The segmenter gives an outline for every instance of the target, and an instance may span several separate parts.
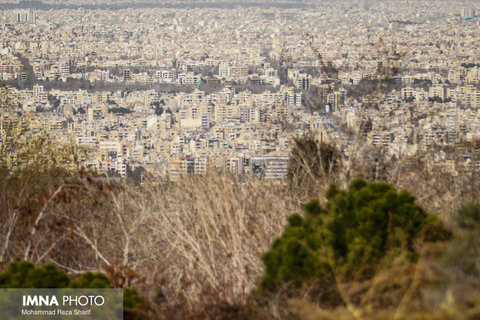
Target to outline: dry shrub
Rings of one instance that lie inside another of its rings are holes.
[[[241,182],[225,176],[211,175],[209,176],[192,176],[170,185],[161,191],[152,191],[152,201],[155,223],[159,228],[155,233],[164,244],[163,262],[169,262],[162,275],[165,280],[160,288],[166,296],[175,297],[183,295],[186,302],[193,308],[196,304],[223,303],[234,305],[243,302],[253,288],[262,271],[262,264],[259,258],[268,248],[270,244],[282,231],[288,214],[295,209],[293,202],[284,186],[277,183],[248,178]]]
[[[86,271],[100,271],[108,274],[118,287],[137,286],[152,306],[151,314],[164,314],[177,305],[184,309],[197,312],[200,307],[211,305],[224,305],[226,309],[243,304],[262,273],[261,255],[280,234],[289,214],[298,209],[295,199],[291,197],[286,186],[277,182],[261,180],[251,177],[240,180],[223,175],[212,174],[204,176],[188,176],[179,181],[156,185],[148,183],[140,187],[132,184],[111,185],[95,182],[86,175],[58,183],[43,200],[42,206],[32,213],[32,218],[21,224],[13,220],[12,237],[22,234],[27,235],[14,242],[10,240],[4,255],[6,263],[17,260],[26,259],[38,264],[52,262],[71,273],[80,273]],[[6,237],[1,237],[0,249],[4,247]]]

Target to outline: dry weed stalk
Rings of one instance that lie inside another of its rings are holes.
[[[144,288],[153,301],[160,292],[170,305],[183,304],[193,309],[204,303],[241,304],[255,286],[264,269],[260,257],[269,247],[271,243],[282,231],[288,215],[299,209],[285,185],[249,177],[241,180],[220,175],[186,177],[180,181],[159,186],[148,184],[141,187],[129,184],[113,186],[104,185],[83,179],[61,184],[53,190],[26,225],[21,225],[16,218],[18,214],[13,210],[3,213],[9,222],[1,227],[5,229],[0,241],[1,257],[5,263],[25,258],[37,263],[52,262],[72,273],[91,271],[102,271],[113,277],[117,286],[133,285]],[[22,238],[16,236],[22,232],[28,235]]]

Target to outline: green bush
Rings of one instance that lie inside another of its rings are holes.
[[[265,272],[260,284],[263,289],[272,290],[282,283],[300,284],[305,281],[314,280],[329,282],[334,277],[343,280],[360,280],[372,278],[379,269],[393,264],[414,261],[418,256],[418,246],[426,242],[448,239],[451,235],[438,218],[429,214],[415,204],[415,198],[406,191],[398,191],[391,185],[384,183],[370,183],[360,179],[352,182],[347,190],[340,190],[333,184],[326,192],[327,201],[325,208],[321,206],[318,200],[312,200],[304,206],[305,216],[295,214],[290,217],[282,236],[274,242],[270,250],[262,257],[265,267]]]
[[[143,318],[140,314],[139,310],[141,310],[142,306],[142,301],[137,292],[134,288],[125,288],[124,291],[124,300],[123,304],[124,310],[124,318],[127,319],[136,319]]]
[[[10,264],[4,272],[0,274],[0,288],[66,288],[69,283],[69,279],[65,272],[57,268],[52,264],[47,264],[37,268],[36,269],[33,263],[25,261],[20,262],[15,262]]]
[[[112,282],[108,277],[101,273],[96,273],[86,272],[75,278],[70,279],[64,271],[51,264],[47,264],[36,268],[32,262],[25,261],[11,263],[3,273],[0,273],[0,288],[113,288]],[[140,311],[142,307],[142,301],[135,288],[124,288],[124,316],[126,319],[141,318]]]
[[[87,272],[71,280],[69,286],[71,288],[112,288],[112,283],[110,279],[101,273],[95,273]]]

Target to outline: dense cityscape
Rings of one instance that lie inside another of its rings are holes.
[[[13,107],[2,111],[0,125],[2,132],[27,118],[32,133],[47,131],[52,138],[88,149],[75,165],[82,165],[101,173],[127,175],[127,166],[132,170],[141,167],[152,174],[175,179],[185,173],[204,173],[211,169],[238,172],[253,172],[272,179],[283,178],[286,173],[292,138],[311,132],[325,141],[344,142],[347,158],[355,145],[350,143],[352,139],[360,139],[370,145],[385,147],[389,154],[398,156],[415,154],[419,150],[428,151],[430,168],[440,167],[453,172],[479,169],[478,148],[463,148],[461,154],[445,154],[443,146],[475,141],[480,135],[479,113],[480,100],[477,32],[480,20],[475,18],[475,7],[449,2],[433,2],[428,6],[411,1],[393,1],[374,5],[355,6],[345,2],[330,4],[301,4],[296,8],[238,6],[235,11],[220,8],[78,9],[47,10],[29,9],[5,10],[1,18],[1,76],[4,83],[2,93]],[[345,134],[345,127],[356,136]]]

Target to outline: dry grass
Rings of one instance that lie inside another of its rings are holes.
[[[185,296],[187,302],[192,306],[197,302],[225,302],[229,304],[236,304],[244,301],[262,273],[262,264],[259,258],[268,249],[271,242],[282,232],[287,216],[295,209],[293,200],[289,196],[285,187],[278,184],[254,179],[246,179],[241,183],[224,176],[213,175],[189,177],[180,182],[172,184],[162,190],[147,188],[151,202],[151,212],[156,228],[153,233],[163,245],[162,259],[171,263],[159,274],[166,280],[160,289],[164,292],[175,292],[174,296],[181,294]]]
[[[140,187],[130,184],[115,186],[103,185],[85,180],[73,180],[57,184],[32,214],[31,218],[19,224],[15,210],[3,210],[2,214],[8,223],[3,226],[6,236],[0,237],[0,248],[4,248],[2,255],[5,264],[15,260],[28,259],[38,264],[52,262],[72,273],[88,271],[103,271],[114,278],[118,286],[134,285],[141,288],[153,306],[180,305],[191,311],[205,304],[235,305],[244,303],[264,269],[260,257],[269,247],[272,241],[281,234],[288,215],[300,208],[295,198],[291,196],[287,187],[276,182],[262,181],[252,177],[240,180],[222,175],[187,176],[180,181],[157,186],[150,184]],[[24,233],[28,237],[18,237]]]

